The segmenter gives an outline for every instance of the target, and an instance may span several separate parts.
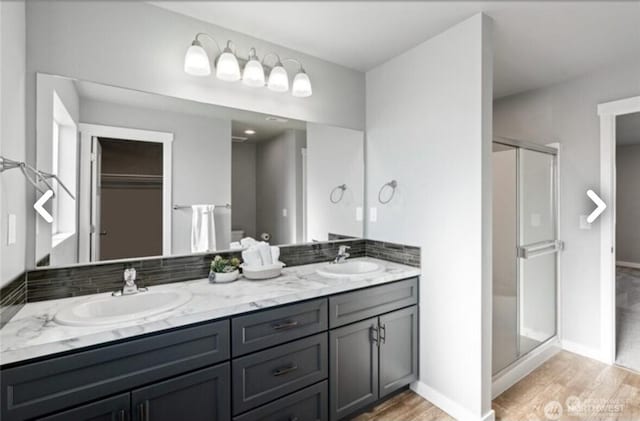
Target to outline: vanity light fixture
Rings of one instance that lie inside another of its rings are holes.
[[[300,62],[295,59],[281,59],[279,55],[274,53],[269,53],[264,56],[262,61],[259,60],[255,48],[251,48],[247,59],[239,59],[236,50],[231,48],[233,43],[228,40],[225,49],[221,49],[216,39],[205,33],[198,33],[185,54],[184,69],[187,74],[198,76],[207,76],[211,74],[211,68],[209,58],[204,48],[200,38],[207,37],[214,43],[220,55],[215,59],[216,77],[225,81],[234,82],[241,79],[244,85],[252,87],[265,87],[276,92],[289,92],[289,74],[282,63],[291,62],[297,64],[298,70],[294,77],[292,85],[292,96],[301,98],[312,96],[311,81]],[[268,77],[265,85],[265,58],[273,55],[276,59],[275,65],[268,70]],[[244,65],[241,72],[241,61]]]
[[[252,135],[256,134],[256,131],[252,129],[247,129],[243,132],[248,135]]]
[[[242,80],[245,85],[253,87],[265,87],[265,75],[263,66],[261,62],[259,61],[254,48],[251,48],[249,54],[249,58],[244,68],[243,73]]]

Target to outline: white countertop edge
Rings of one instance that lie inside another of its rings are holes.
[[[281,277],[263,281],[240,280],[230,284],[210,284],[207,279],[203,279],[153,286],[152,289],[185,288],[193,294],[192,300],[177,309],[155,316],[118,325],[86,327],[63,326],[53,321],[54,314],[62,308],[82,300],[87,300],[100,294],[31,303],[25,305],[0,331],[0,365],[6,365],[87,347],[192,324],[224,318],[253,311],[387,283],[420,275],[419,268],[367,257],[354,259],[374,262],[385,266],[385,272],[369,277],[332,279],[316,274],[315,270],[327,262],[285,268]]]

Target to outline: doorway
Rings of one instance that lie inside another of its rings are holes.
[[[561,243],[558,239],[557,218],[557,149],[514,140],[500,138],[494,140],[493,147],[493,351],[492,371],[495,375],[513,365],[526,355],[556,335],[557,317],[557,275],[558,253],[561,249]]]

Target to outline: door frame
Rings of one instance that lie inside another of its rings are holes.
[[[81,231],[79,237],[79,252],[83,254],[80,258],[80,262],[88,262],[92,261],[88,252],[91,241],[91,222],[90,212],[91,194],[90,186],[91,182],[90,176],[91,166],[91,138],[96,137],[103,137],[134,141],[143,141],[163,144],[163,192],[162,207],[163,213],[162,222],[163,226],[162,255],[171,255],[172,241],[172,143],[174,139],[173,133],[94,124],[80,123],[79,128],[81,135],[81,155],[80,159],[81,165],[81,190],[84,194],[80,194],[80,213],[88,212],[80,217],[82,222],[89,222],[80,225]]]
[[[600,196],[609,207],[608,211],[603,213],[600,218],[600,232],[601,236],[600,247],[601,308],[601,324],[600,328],[601,350],[601,360],[609,364],[614,364],[616,355],[616,331],[615,254],[616,236],[615,238],[616,186],[616,116],[640,112],[640,96],[637,96],[619,100],[598,104],[597,111],[600,121]]]

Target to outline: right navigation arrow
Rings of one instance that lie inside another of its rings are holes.
[[[603,200],[592,190],[588,190],[586,194],[597,206],[595,210],[593,210],[591,214],[587,216],[587,222],[592,223],[603,213],[607,206]]]

